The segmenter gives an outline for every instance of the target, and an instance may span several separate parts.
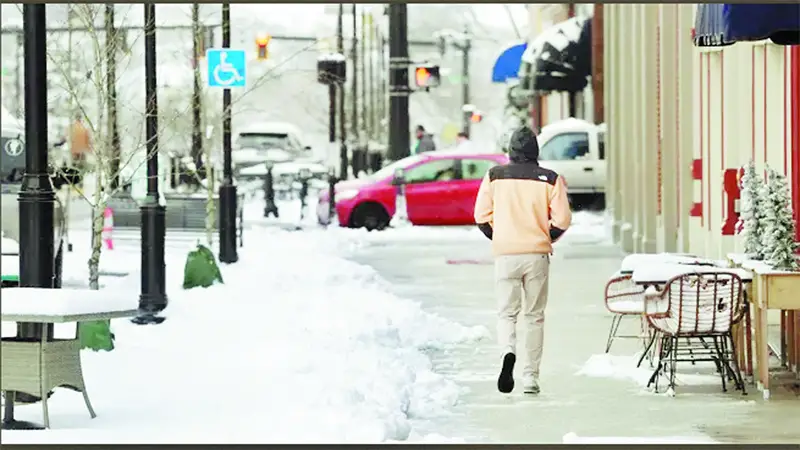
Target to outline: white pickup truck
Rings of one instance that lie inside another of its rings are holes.
[[[570,118],[543,127],[538,136],[540,151],[539,161],[542,166],[555,171],[563,177],[567,184],[570,199],[574,207],[604,208],[605,199],[606,172],[605,149],[605,124],[598,125],[578,119]]]

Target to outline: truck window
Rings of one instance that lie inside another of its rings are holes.
[[[540,159],[546,161],[555,161],[574,160],[589,154],[589,140],[588,133],[584,132],[571,132],[557,135],[550,139],[540,150]]]

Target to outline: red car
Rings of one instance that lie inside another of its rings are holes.
[[[335,187],[336,214],[340,225],[353,228],[365,227],[369,230],[382,229],[388,225],[395,211],[396,187],[393,183],[396,171],[402,169],[404,173],[408,219],[414,225],[465,225],[474,224],[473,214],[474,204],[482,178],[491,167],[508,162],[507,155],[494,153],[488,154],[479,154],[444,151],[419,154],[399,160],[364,178],[339,182]],[[320,224],[329,224],[329,195],[324,190],[320,195],[316,211]]]

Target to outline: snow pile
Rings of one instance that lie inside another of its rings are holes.
[[[572,218],[572,223],[567,231],[554,245],[554,247],[574,245],[577,244],[604,244],[611,243],[611,218],[608,214],[584,211],[574,211]]]
[[[350,443],[413,439],[441,441],[412,433],[412,419],[428,419],[447,413],[457,401],[461,390],[454,382],[433,372],[425,349],[484,338],[486,329],[465,327],[423,311],[419,304],[387,294],[386,286],[373,270],[328,253],[319,234],[266,229],[249,231],[247,246],[241,250],[238,264],[221,267],[226,284],[187,291],[180,290],[183,255],[169,255],[167,263],[169,305],[164,323],[157,326],[136,326],[124,320],[113,321],[117,349],[110,353],[83,353],[86,382],[98,417],[91,421],[79,394],[59,389],[50,404],[52,430],[37,432],[3,432],[4,443]],[[40,405],[18,407],[19,419],[41,421]],[[138,273],[113,288],[125,290],[138,298]],[[104,255],[114,260],[126,257],[118,249]],[[135,253],[126,256],[135,265]]]

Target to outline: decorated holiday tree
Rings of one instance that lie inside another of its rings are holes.
[[[754,161],[750,161],[744,169],[744,173],[741,180],[742,185],[741,198],[741,209],[739,219],[741,223],[741,233],[744,245],[744,252],[750,257],[754,259],[760,260],[764,258],[763,249],[761,242],[761,232],[760,223],[763,218],[762,198],[760,190],[763,184],[761,177],[757,174]]]
[[[769,261],[774,269],[793,271],[798,269],[795,253],[798,247],[795,238],[795,224],[792,211],[789,185],[784,175],[768,167],[768,180],[764,190],[763,204],[764,216],[761,224],[762,230],[762,243],[765,260]]]

